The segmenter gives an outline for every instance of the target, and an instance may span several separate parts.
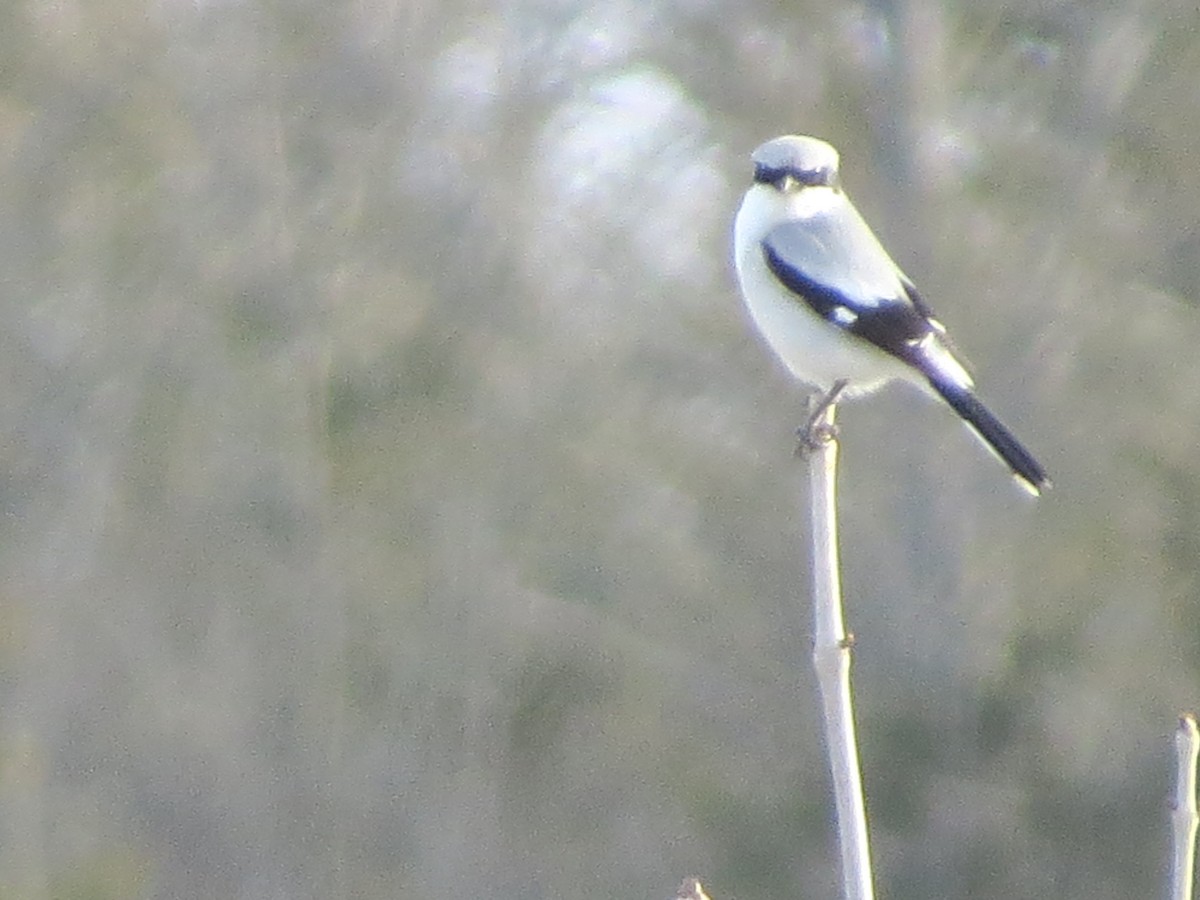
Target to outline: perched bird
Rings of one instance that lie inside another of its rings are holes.
[[[893,378],[928,387],[946,401],[1011,469],[1020,483],[1035,495],[1051,485],[1044,469],[977,397],[972,380],[935,315],[884,248],[843,191],[839,181],[837,150],[824,141],[808,136],[783,136],[760,145],[752,155],[754,182],[745,195],[735,220],[735,261],[742,294],[752,318],[769,345],[796,378],[819,389],[849,396],[870,392]]]

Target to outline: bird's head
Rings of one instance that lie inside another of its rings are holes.
[[[838,174],[839,157],[835,148],[825,141],[807,136],[786,135],[769,141],[759,146],[753,153],[751,158],[754,165],[754,179],[756,183],[770,186],[782,193],[793,193],[808,187],[822,187],[837,188],[839,183]]]

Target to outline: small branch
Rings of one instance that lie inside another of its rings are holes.
[[[811,515],[812,559],[814,582],[814,638],[813,661],[822,698],[824,727],[834,789],[843,878],[843,896],[848,900],[872,900],[873,889],[866,818],[854,724],[850,680],[850,645],[844,626],[840,590],[836,514],[836,472],[837,448],[833,401],[826,403],[821,421],[809,421],[808,436],[822,435],[824,439],[814,440],[808,453]],[[844,384],[834,388],[839,393]]]
[[[688,878],[683,881],[676,894],[675,900],[711,900],[704,891],[699,880],[695,878]]]
[[[1175,737],[1177,759],[1176,776],[1176,789],[1172,802],[1173,853],[1170,900],[1190,900],[1193,891],[1195,846],[1200,817],[1197,811],[1196,793],[1197,761],[1200,751],[1200,737],[1195,716],[1189,713],[1181,716]]]

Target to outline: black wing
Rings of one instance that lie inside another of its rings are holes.
[[[782,224],[769,232],[762,242],[767,267],[800,299],[827,321],[914,365],[919,362],[918,346],[930,333],[943,333],[930,309],[876,239],[870,229],[848,202],[833,211]]]

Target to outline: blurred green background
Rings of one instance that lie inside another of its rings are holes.
[[[835,896],[838,874],[810,648],[804,475],[791,453],[804,396],[753,337],[733,286],[728,238],[754,145],[781,132],[816,133],[840,147],[846,188],[971,358],[985,398],[1051,469],[1055,490],[1030,501],[943,407],[901,387],[844,408],[841,484],[844,572],[878,888],[885,897],[1157,897],[1168,854],[1166,803],[1176,713],[1200,705],[1200,22],[1193,2],[838,3],[833,0],[367,0],[328,2],[14,0],[0,6],[0,898],[664,898],[685,874],[699,874],[716,900]]]

